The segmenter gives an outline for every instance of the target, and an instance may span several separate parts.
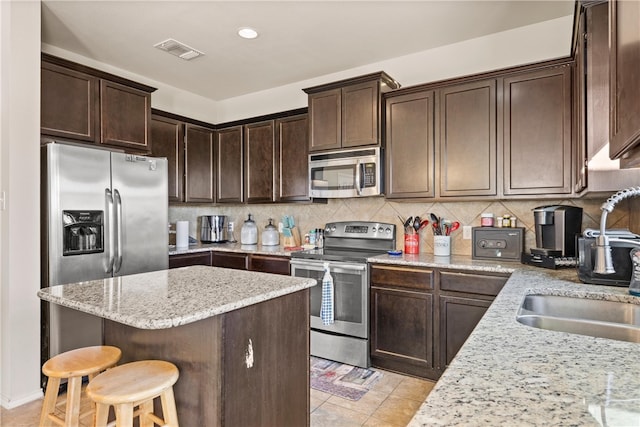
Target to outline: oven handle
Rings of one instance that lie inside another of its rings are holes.
[[[293,266],[310,270],[323,271],[324,269],[324,261],[306,260],[291,260],[290,263]],[[350,271],[365,271],[367,268],[367,266],[362,264],[337,264],[329,262],[329,267],[331,272]]]

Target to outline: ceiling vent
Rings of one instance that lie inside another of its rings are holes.
[[[176,40],[172,39],[168,39],[154,45],[157,48],[167,52],[184,60],[191,60],[200,56],[204,56],[204,53],[190,47]]]

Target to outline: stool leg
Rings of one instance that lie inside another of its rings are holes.
[[[154,427],[154,423],[152,419],[147,414],[153,414],[154,410],[153,399],[151,399],[144,402],[139,405],[140,423],[140,427]]]
[[[80,402],[81,394],[82,377],[72,377],[68,379],[67,394],[67,399],[65,415],[65,427],[78,427],[79,425]]]
[[[53,422],[49,419],[48,415],[54,412],[56,404],[60,382],[60,378],[50,377],[48,380],[40,420],[40,427],[46,427],[53,426]]]
[[[116,418],[116,427],[133,427],[133,403],[123,403],[115,406]]]
[[[161,398],[163,417],[166,425],[172,427],[179,427],[177,414],[173,390],[173,387],[170,387],[161,393]]]
[[[94,427],[106,427],[108,421],[109,409],[109,405],[100,403],[96,403],[96,409],[94,417],[95,417],[94,422]]]

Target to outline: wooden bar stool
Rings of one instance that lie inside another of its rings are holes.
[[[55,424],[67,427],[74,427],[79,426],[82,377],[87,375],[90,381],[99,373],[115,365],[121,359],[121,349],[111,346],[93,346],[73,350],[56,355],[44,363],[42,371],[48,378],[47,386],[40,419],[40,426],[51,426]],[[65,415],[63,419],[54,414],[61,379],[68,379]]]
[[[157,360],[144,360],[120,365],[97,376],[87,386],[86,393],[96,404],[96,410],[95,427],[102,427],[107,426],[109,406],[113,405],[115,410],[117,427],[132,427],[134,417],[140,416],[140,427],[153,427],[154,422],[159,425],[170,427],[178,427],[178,421],[173,391],[173,387],[179,376],[179,372],[176,366],[169,362]],[[153,401],[156,397],[161,397],[162,410],[164,421],[154,414]],[[139,408],[134,412],[135,407]]]

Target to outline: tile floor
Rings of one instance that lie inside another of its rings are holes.
[[[434,382],[405,376],[386,371],[382,371],[384,375],[359,401],[353,401],[312,389],[310,401],[311,413],[311,427],[353,427],[357,426],[376,427],[399,427],[406,426],[433,387]],[[1,407],[0,414],[0,427],[36,427],[38,423],[42,400],[38,400],[8,411]],[[90,419],[86,419],[84,425],[88,426]]]

